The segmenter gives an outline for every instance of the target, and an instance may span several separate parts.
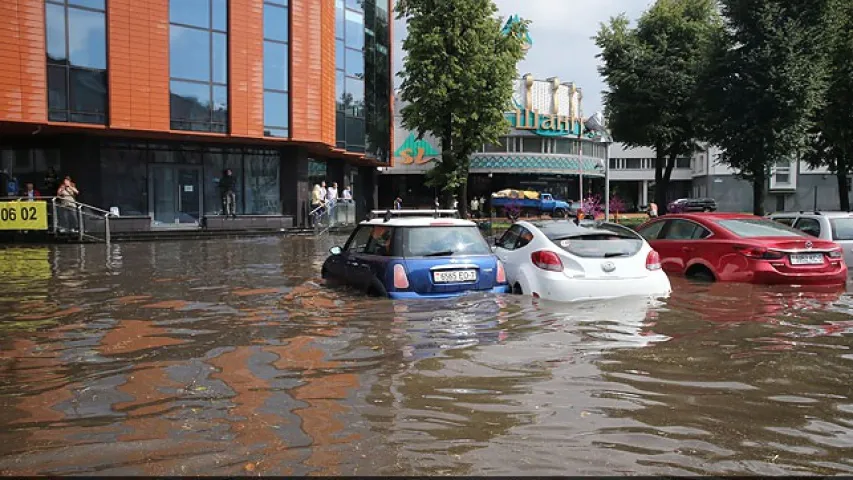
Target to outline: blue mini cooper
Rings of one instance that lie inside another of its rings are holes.
[[[372,295],[389,297],[393,299],[432,298],[447,298],[473,291],[499,293],[509,293],[504,267],[496,257],[474,223],[470,221],[451,218],[387,218],[363,221],[351,235],[343,247],[333,247],[322,268],[322,278],[349,285]]]

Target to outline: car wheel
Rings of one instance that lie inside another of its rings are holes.
[[[559,209],[555,209],[554,212],[553,216],[556,218],[565,218],[566,214],[566,212],[564,209],[558,208]]]
[[[522,295],[524,294],[522,289],[519,283],[515,283],[512,288],[512,293],[516,295]]]
[[[686,276],[691,279],[704,282],[715,282],[716,280],[714,274],[707,268],[703,266],[695,266],[697,267],[692,267],[687,271]]]

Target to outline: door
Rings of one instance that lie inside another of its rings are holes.
[[[201,168],[197,166],[169,165],[151,165],[149,179],[149,209],[155,225],[177,225],[198,224],[201,217],[202,207],[201,176]]]
[[[530,241],[533,238],[529,231],[519,225],[512,225],[497,242],[494,252],[504,265],[508,281],[512,285],[518,281],[520,274],[520,270],[525,261],[530,257],[526,258],[527,252],[519,253],[518,250],[524,248]]]
[[[696,257],[701,257],[703,252],[707,254],[707,245],[702,249],[702,241],[711,235],[710,231],[697,223],[687,220],[675,219],[669,221],[667,226],[659,237],[655,245],[663,245],[663,252],[659,251],[663,270],[672,273],[684,274],[689,263]]]

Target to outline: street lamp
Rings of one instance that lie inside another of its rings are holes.
[[[605,144],[604,172],[605,174],[605,221],[610,221],[610,202],[609,149],[611,141],[609,134],[604,124],[604,118],[602,112],[597,112],[589,117],[584,124],[587,129],[595,134],[597,141]]]

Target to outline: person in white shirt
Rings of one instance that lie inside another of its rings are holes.
[[[352,195],[350,187],[345,187],[343,191],[343,200],[350,202],[351,202],[353,198]]]

